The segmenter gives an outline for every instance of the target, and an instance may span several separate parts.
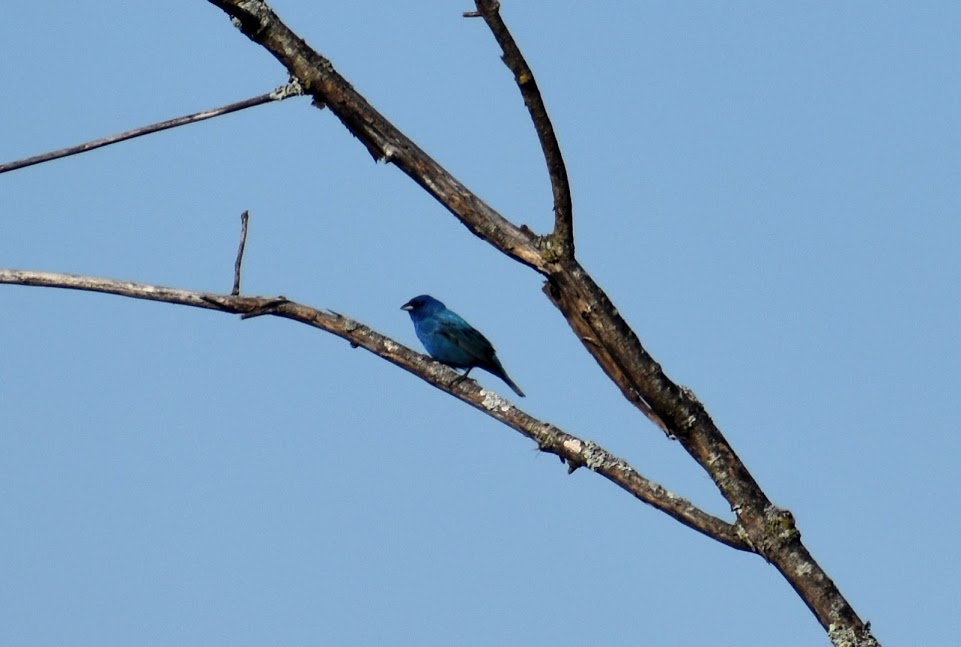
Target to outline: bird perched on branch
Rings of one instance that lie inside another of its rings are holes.
[[[420,295],[407,302],[400,308],[408,312],[414,324],[416,334],[432,358],[453,368],[466,368],[465,378],[474,367],[483,369],[502,379],[518,396],[525,397],[524,393],[509,377],[497,357],[491,343],[479,332],[458,315],[447,308],[443,303],[428,295]]]

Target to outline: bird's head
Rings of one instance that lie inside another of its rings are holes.
[[[413,316],[425,316],[444,309],[444,304],[438,300],[428,295],[421,295],[411,299],[400,308],[407,311]]]

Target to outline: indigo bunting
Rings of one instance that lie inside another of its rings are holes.
[[[502,379],[518,396],[525,397],[524,393],[509,377],[496,356],[493,346],[483,335],[441,302],[428,295],[420,295],[407,302],[400,308],[408,312],[414,324],[416,334],[431,357],[440,362],[454,368],[466,368],[465,379],[473,367],[479,367]]]

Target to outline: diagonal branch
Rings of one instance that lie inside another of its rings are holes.
[[[499,13],[500,3],[496,0],[476,0],[477,12],[464,13],[466,17],[482,16],[503,52],[502,60],[511,71],[529,112],[543,152],[551,183],[554,203],[555,222],[553,236],[554,249],[558,255],[574,257],[573,212],[571,193],[565,162],[549,116],[532,71]]]
[[[328,107],[352,134],[357,137],[375,159],[392,163],[433,196],[479,238],[490,243],[512,258],[537,270],[542,268],[541,255],[534,243],[535,237],[507,220],[455,178],[376,110],[333,67],[329,60],[311,48],[281,20],[266,3],[256,0],[207,0],[225,11],[243,34],[262,46],[286,67],[288,71],[314,99],[316,105]]]
[[[294,96],[298,96],[302,93],[296,82],[280,87],[269,93],[230,104],[217,108],[160,122],[78,145],[34,156],[24,159],[0,165],[0,174],[37,164],[90,151],[113,144],[160,131],[190,124]]]
[[[540,451],[557,455],[567,464],[570,472],[582,466],[594,471],[637,498],[699,532],[738,550],[751,551],[750,547],[738,534],[734,526],[699,509],[691,503],[641,475],[625,461],[615,456],[594,442],[581,439],[533,417],[472,380],[465,380],[450,368],[414,351],[354,320],[336,313],[318,310],[281,298],[252,297],[199,292],[112,279],[46,272],[0,269],[0,284],[9,284],[82,290],[194,307],[241,315],[271,315],[286,318],[321,329],[348,341],[353,347],[361,347],[402,368],[536,442]]]
[[[269,51],[315,98],[315,103],[328,105],[351,133],[357,136],[375,158],[389,160],[431,194],[475,234],[505,254],[547,276],[549,295],[589,352],[632,404],[679,441],[686,451],[708,473],[737,516],[737,529],[743,540],[778,569],[838,645],[877,646],[868,627],[802,543],[791,513],[772,504],[693,393],[672,381],[645,348],[602,289],[572,255],[560,253],[550,243],[514,225],[484,203],[377,112],[324,58],[290,30],[262,0],[207,0],[225,11],[246,36]]]

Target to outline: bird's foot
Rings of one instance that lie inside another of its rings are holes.
[[[465,375],[458,375],[450,384],[450,388],[453,388],[468,378],[467,374],[463,374]]]

